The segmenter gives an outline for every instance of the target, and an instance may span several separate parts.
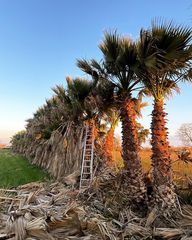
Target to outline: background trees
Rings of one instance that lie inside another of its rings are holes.
[[[180,128],[178,130],[178,135],[182,142],[185,146],[192,146],[192,123],[185,123],[183,124],[182,124]]]

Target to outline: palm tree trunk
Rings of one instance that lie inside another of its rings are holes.
[[[167,115],[164,111],[164,104],[163,100],[158,100],[160,101],[155,101],[154,105],[154,109],[152,113],[152,122],[151,126],[152,136],[152,162],[153,172],[154,194],[154,198],[156,205],[162,209],[162,207],[168,211],[172,208],[176,206],[176,196],[174,192],[174,188],[172,178],[172,173],[170,153],[170,148],[168,140],[168,132],[166,126],[166,121],[165,116]]]
[[[111,127],[107,133],[107,135],[105,139],[104,146],[103,146],[105,158],[105,162],[108,167],[112,167],[114,166],[113,157],[114,140],[114,136],[115,126],[111,126]]]
[[[139,146],[138,145],[138,136],[136,122],[136,115],[134,107],[134,103],[130,96],[129,98],[124,99],[126,100],[122,102],[122,105],[120,111],[120,116],[122,124],[122,155],[124,162],[126,173],[127,171],[126,177],[128,192],[130,193],[130,197],[132,201],[134,201],[139,202],[144,200],[146,191],[143,180],[142,168],[140,159],[138,153]]]

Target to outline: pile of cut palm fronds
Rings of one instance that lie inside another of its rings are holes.
[[[101,192],[107,185],[109,174],[106,175],[96,180],[90,188],[83,191],[75,190],[66,187],[60,183],[32,183],[21,186],[14,190],[0,190],[0,201],[1,206],[0,221],[0,239],[11,239],[22,240],[26,239],[30,240],[34,239],[72,239],[81,240],[102,239],[106,240],[137,239],[190,239],[192,231],[192,207],[186,206],[182,209],[182,214],[178,215],[177,221],[167,219],[167,226],[163,226],[157,219],[157,211],[153,210],[146,218],[142,214],[136,213],[126,205],[119,207],[118,202],[121,198],[115,196],[118,195],[118,186],[112,188],[110,184],[109,188],[105,191],[111,191],[108,195]],[[123,194],[120,195],[123,199],[121,203],[127,199]]]

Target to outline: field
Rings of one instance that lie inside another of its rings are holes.
[[[182,161],[178,161],[178,157],[177,153],[183,148],[176,147],[172,147],[171,150],[171,154],[172,164],[174,175],[174,179],[179,185],[186,186],[186,185],[192,178],[192,163],[186,163]],[[147,172],[151,170],[151,149],[149,148],[144,148],[140,150],[140,155],[144,171],[145,172]],[[115,162],[120,162],[120,167],[122,164],[122,160],[120,151],[119,149],[116,151],[114,151],[114,156]],[[187,148],[191,153],[191,159],[192,157],[192,148]]]
[[[15,154],[10,150],[6,149],[0,149],[0,187],[3,188],[7,188],[19,186],[19,185],[34,181],[41,181],[45,180],[49,178],[48,174],[43,171],[37,167],[32,165],[24,158]]]
[[[9,149],[0,149],[0,187],[6,187],[8,188],[13,187],[33,181],[42,181],[46,179],[49,179],[49,175],[36,166],[32,165],[24,158],[15,154]],[[192,178],[192,163],[185,163],[181,161],[177,161],[178,157],[177,156],[177,152],[179,152],[181,148],[171,148],[171,152],[172,164],[174,172],[174,177],[176,182],[183,187],[189,184]],[[151,170],[151,159],[150,161],[151,152],[150,148],[141,149],[140,154],[144,171],[147,172]],[[118,163],[119,161],[122,167],[122,160],[120,150],[114,152],[114,157]],[[188,150],[190,150],[192,154],[192,148]]]

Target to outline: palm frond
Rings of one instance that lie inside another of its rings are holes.
[[[109,64],[110,63],[115,63],[119,55],[120,48],[120,44],[121,40],[119,35],[118,35],[116,31],[113,32],[107,32],[104,34],[104,38],[103,42],[99,45],[99,47],[102,52],[106,62]]]

